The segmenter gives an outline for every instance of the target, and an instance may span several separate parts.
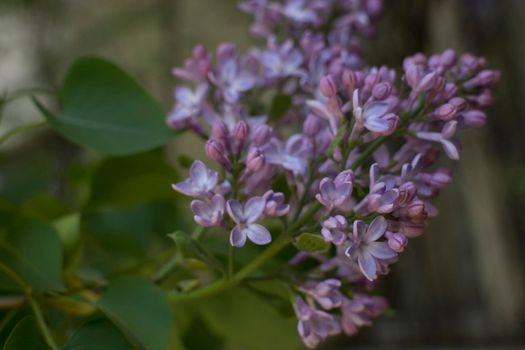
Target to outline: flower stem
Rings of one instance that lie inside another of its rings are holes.
[[[373,141],[360,155],[352,164],[351,167],[352,170],[356,170],[359,166],[361,166],[363,162],[367,160],[374,151],[389,138],[386,136],[382,136]]]
[[[16,134],[40,127],[45,125],[48,123],[44,120],[40,121],[38,121],[33,123],[24,125],[14,128],[6,133],[4,135],[0,136],[0,145]]]
[[[29,296],[28,300],[31,307],[35,316],[37,324],[45,340],[49,347],[53,350],[58,350],[58,347],[52,335],[50,330],[47,325],[42,314],[42,312],[38,304],[34,298],[30,297]]]
[[[168,296],[170,302],[178,302],[186,300],[192,300],[211,296],[237,285],[246,277],[256,270],[262,265],[277,254],[291,242],[291,236],[283,234],[249,264],[235,274],[228,280],[224,279],[219,280],[216,282],[207,286],[188,293],[170,293]]]

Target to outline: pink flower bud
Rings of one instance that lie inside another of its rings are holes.
[[[226,150],[221,142],[217,141],[217,140],[212,138],[207,141],[205,145],[205,151],[209,159],[213,160],[217,162],[222,166],[227,169],[231,169],[231,164],[230,160],[226,156]]]
[[[460,97],[455,97],[449,100],[451,101],[447,102],[455,106],[457,111],[458,112],[462,112],[467,106],[467,102],[464,98]]]
[[[424,215],[425,210],[425,206],[423,201],[416,199],[417,200],[413,200],[407,207],[407,210],[409,217],[414,218],[418,218]]]
[[[392,86],[388,83],[383,82],[383,83],[376,84],[372,90],[372,94],[375,99],[378,100],[383,100],[385,99],[391,94],[392,90]]]
[[[436,109],[433,115],[436,118],[444,121],[448,121],[452,119],[456,116],[457,109],[454,105],[449,103],[445,103]]]
[[[432,186],[438,188],[443,188],[449,185],[452,181],[452,173],[450,169],[444,168],[440,168],[436,170],[432,176],[430,181]]]
[[[444,66],[445,68],[449,68],[455,65],[457,58],[456,54],[453,50],[449,49],[446,49],[440,56],[440,65]]]
[[[401,233],[397,232],[393,232],[387,231],[385,235],[388,241],[387,242],[388,246],[393,250],[398,253],[401,253],[407,245],[408,244],[408,240],[406,236]]]
[[[303,131],[306,136],[310,137],[314,137],[317,135],[321,128],[321,120],[317,117],[315,115],[309,114],[306,119],[303,125]]]
[[[241,150],[249,134],[249,127],[247,123],[243,120],[240,120],[235,126],[233,134],[234,134],[234,142],[235,152],[238,154]]]
[[[322,77],[320,81],[320,90],[321,92],[324,96],[329,98],[335,96],[337,93],[337,87],[333,77],[329,75],[328,76]]]
[[[420,78],[420,73],[419,68],[415,65],[410,65],[406,71],[406,79],[407,83],[412,89],[416,88],[419,82]]]
[[[262,146],[266,144],[270,139],[272,135],[272,130],[268,125],[264,124],[260,124],[255,127],[252,137],[253,139],[253,143],[257,146]]]
[[[437,76],[435,72],[431,72],[427,74],[418,82],[416,90],[419,92],[425,92],[433,88],[436,82],[436,80]]]
[[[249,151],[246,158],[246,168],[248,172],[253,173],[260,171],[264,166],[265,164],[265,160],[264,155],[258,148],[252,147]]]
[[[477,110],[471,110],[462,114],[463,119],[463,123],[469,127],[481,127],[485,125],[487,117],[485,113],[481,111]]]
[[[222,44],[217,48],[217,58],[220,60],[227,59],[235,55],[236,49],[236,45],[232,43],[227,42]]]
[[[212,137],[218,140],[224,144],[224,145],[228,145],[229,131],[225,123],[221,120],[214,122],[211,132]]]
[[[401,221],[400,224],[400,233],[403,233],[405,236],[410,238],[419,236],[423,233],[425,228],[425,224],[423,223],[415,223],[411,221]]]
[[[198,45],[194,47],[192,54],[193,58],[197,60],[202,60],[207,59],[207,54],[208,56],[207,49],[202,45]]]
[[[345,70],[342,78],[344,86],[346,87],[349,92],[350,95],[356,87],[357,85],[357,77],[355,73],[353,71],[349,70]]]

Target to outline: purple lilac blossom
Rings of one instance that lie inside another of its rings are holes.
[[[228,200],[226,207],[229,215],[236,224],[231,231],[230,238],[231,246],[240,247],[244,246],[247,238],[254,243],[260,245],[265,245],[271,242],[271,236],[268,230],[264,226],[255,223],[263,216],[266,204],[266,200],[261,197],[252,197],[243,204],[235,200]]]
[[[320,252],[299,252],[289,263],[294,291],[299,334],[308,347],[314,347],[329,336],[343,332],[351,336],[387,309],[384,298],[368,295],[414,238],[423,234],[430,219],[439,213],[431,201],[453,181],[451,169],[436,166],[442,154],[457,161],[461,153],[459,138],[464,130],[483,126],[487,119],[486,108],[494,102],[493,90],[501,74],[488,68],[486,59],[469,54],[459,55],[450,49],[430,56],[418,53],[405,59],[400,70],[379,66],[367,66],[362,59],[362,42],[376,33],[376,24],[383,7],[383,0],[243,0],[240,8],[254,17],[252,32],[259,37],[269,38],[263,46],[240,53],[232,43],[221,44],[213,55],[201,45],[197,45],[183,67],[172,70],[175,75],[193,84],[176,87],[174,108],[167,118],[168,125],[176,129],[190,129],[206,140],[204,147],[207,156],[220,167],[220,171],[209,170],[201,161],[194,161],[188,179],[173,185],[175,190],[193,198],[191,206],[196,224],[230,236],[230,244],[240,248],[249,240],[256,244],[269,244],[273,237],[259,221],[281,223],[285,233],[294,236],[307,232],[316,234],[334,247]],[[291,102],[280,118],[273,116],[273,96],[286,97]]]

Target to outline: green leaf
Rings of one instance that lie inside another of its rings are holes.
[[[320,235],[309,233],[302,233],[294,240],[294,244],[296,248],[302,251],[313,253],[314,252],[322,252],[329,250],[330,244],[323,239]]]
[[[73,213],[61,217],[53,222],[53,225],[57,233],[63,244],[67,257],[70,258],[78,247],[80,238],[80,213]]]
[[[53,227],[45,223],[34,220],[25,220],[23,224],[16,229],[15,232],[10,232],[4,239],[0,240],[0,260],[22,279],[26,283],[35,289],[41,291],[64,291],[62,272],[63,246],[58,236]]]
[[[67,73],[61,92],[61,103],[62,111],[59,116],[55,116],[36,100],[34,102],[44,115],[52,127],[65,137],[74,142],[93,149],[115,155],[131,154],[155,148],[163,144],[175,134],[165,125],[165,115],[153,98],[130,76],[115,65],[101,58],[87,57],[76,61]]]
[[[49,350],[49,347],[45,343],[39,332],[35,319],[31,316],[27,316],[18,322],[7,339],[3,347],[3,350],[23,350],[27,349],[36,350]]]
[[[269,118],[272,120],[278,119],[284,116],[289,110],[292,105],[292,97],[289,95],[279,93],[273,98],[269,113]]]
[[[238,288],[234,288],[215,297],[199,300],[196,305],[204,321],[206,321],[211,332],[223,338],[227,344],[226,349],[273,350],[281,350],[300,349],[300,342],[297,332],[297,318],[282,318],[274,308],[270,307],[263,301],[247,291]]]
[[[171,338],[171,332],[173,325],[171,310],[167,297],[163,290],[148,280],[137,277],[124,277],[111,282],[108,288],[97,303],[100,310],[130,339],[145,350],[165,350]]]
[[[251,292],[276,310],[282,317],[291,317],[295,315],[293,307],[290,301],[289,295],[290,291],[288,286],[282,282],[266,281],[260,281],[260,282],[249,284],[245,284],[245,287]]]
[[[132,205],[155,199],[169,199],[174,197],[174,193],[171,189],[171,184],[175,181],[176,177],[174,169],[169,166],[160,152],[149,152],[125,157],[110,158],[104,161],[98,169],[95,174],[92,181],[92,193],[89,202],[89,206],[99,206],[108,205],[122,207],[128,207]]]
[[[78,329],[69,340],[62,350],[133,350],[133,348],[118,328],[113,325],[108,319],[97,319],[86,322]]]
[[[189,235],[182,231],[177,231],[168,235],[172,239],[173,239],[183,257],[188,258],[195,258],[200,260],[207,264],[210,267],[220,272],[224,273],[225,271],[224,266],[203,246],[196,240]]]

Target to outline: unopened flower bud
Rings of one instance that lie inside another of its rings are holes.
[[[241,150],[249,134],[249,127],[247,123],[243,120],[240,120],[235,126],[233,134],[234,134],[234,142],[235,152],[238,154]]]
[[[372,94],[375,99],[378,100],[383,100],[387,98],[391,93],[392,91],[392,87],[389,83],[383,82],[382,83],[376,84],[372,90]]]
[[[236,44],[227,42],[222,44],[217,48],[217,56],[219,60],[226,59],[231,57],[235,55],[236,49]]]
[[[272,130],[268,125],[264,124],[260,124],[255,127],[252,137],[253,139],[253,143],[257,146],[262,146],[266,144],[270,139],[272,135]]]
[[[440,56],[440,65],[441,65],[446,68],[450,68],[451,67],[455,64],[457,59],[456,54],[453,49],[446,49]]]
[[[231,169],[231,162],[226,156],[227,153],[225,148],[222,143],[217,140],[212,138],[206,142],[205,147],[205,151],[209,159],[213,160],[217,162],[222,166],[227,169]]]
[[[227,125],[221,120],[214,122],[211,132],[212,137],[218,140],[225,145],[229,144],[228,143],[229,135],[229,131]]]
[[[312,138],[316,136],[320,130],[321,128],[321,120],[317,117],[315,115],[309,114],[311,115],[308,115],[303,125],[303,131],[305,135]]]
[[[455,97],[449,100],[451,101],[447,102],[455,106],[457,112],[462,112],[467,106],[467,102],[464,98],[460,97]]]
[[[352,93],[355,88],[356,88],[357,84],[357,79],[356,75],[353,71],[349,70],[345,70],[342,77],[343,83],[347,89],[349,93]]]
[[[420,78],[420,73],[419,68],[415,65],[412,64],[407,68],[405,76],[407,83],[412,89],[416,88],[419,82]]]
[[[443,188],[450,184],[452,181],[452,173],[450,169],[444,168],[439,168],[433,173],[430,181],[432,186],[438,188]]]
[[[454,105],[449,103],[445,103],[436,109],[434,113],[434,117],[436,117],[436,118],[444,121],[448,121],[452,119],[456,116],[457,109]]]
[[[265,159],[264,155],[258,148],[254,147],[249,150],[249,151],[246,158],[246,168],[248,172],[253,173],[260,171],[264,166],[265,164]]]
[[[425,92],[433,88],[436,82],[437,78],[437,76],[435,72],[431,72],[422,77],[422,79],[418,82],[416,90],[419,92]]]
[[[329,98],[335,96],[337,93],[337,87],[334,79],[332,76],[328,75],[321,78],[320,83],[320,90],[321,92],[324,96]]]
[[[471,110],[462,114],[463,119],[463,123],[469,127],[481,127],[485,125],[487,117],[485,113],[481,111],[477,110]]]
[[[401,253],[407,245],[408,241],[407,237],[403,234],[398,232],[394,232],[386,231],[385,235],[387,239],[387,243],[390,248],[396,252]]]
[[[201,60],[206,59],[208,54],[206,48],[202,45],[198,45],[194,47],[192,54],[193,58],[197,60]]]
[[[407,207],[408,215],[412,218],[417,218],[424,214],[425,210],[425,206],[423,201],[416,199],[411,202]]]
[[[404,234],[405,236],[410,238],[419,236],[423,233],[425,228],[425,224],[423,223],[417,223],[410,221],[401,221],[400,224],[400,232]]]

